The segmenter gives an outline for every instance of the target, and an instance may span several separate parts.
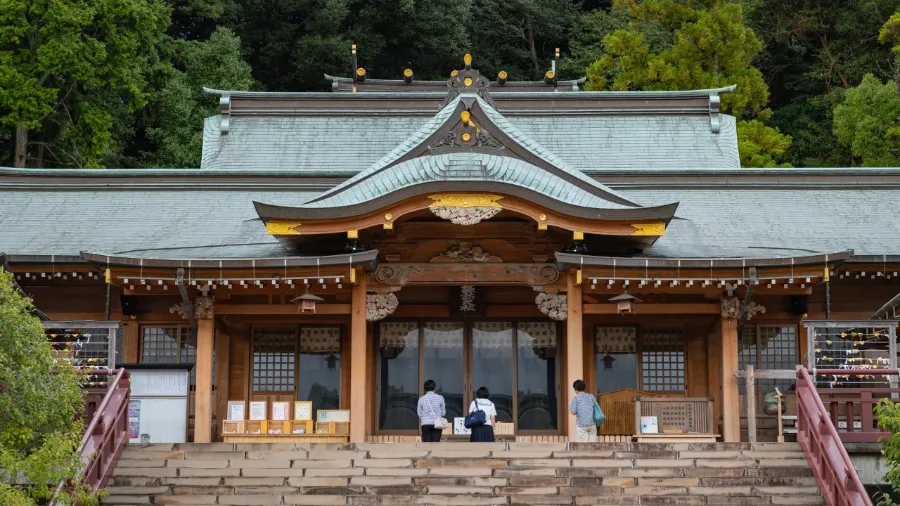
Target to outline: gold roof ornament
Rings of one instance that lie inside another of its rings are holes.
[[[467,124],[469,123],[471,117],[471,113],[469,111],[465,110],[460,113],[460,116],[462,123]]]
[[[471,54],[468,53],[464,55],[464,61],[465,65],[467,68],[471,66],[472,61],[472,57]]]

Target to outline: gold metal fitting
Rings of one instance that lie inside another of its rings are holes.
[[[468,53],[464,55],[464,62],[466,66],[470,66],[472,62],[472,58],[471,54],[468,54]]]
[[[348,240],[349,239],[358,239],[358,230],[349,230],[347,233]]]
[[[386,213],[384,216],[385,220],[391,220],[392,218],[392,214],[390,213]]]
[[[573,234],[573,240],[580,241],[580,240],[584,240],[584,233],[579,231],[574,231]]]
[[[413,75],[413,70],[408,68],[403,71],[403,75],[406,77],[412,77]]]
[[[356,72],[359,77],[365,76],[366,72],[365,68],[359,67]]]
[[[453,70],[450,75],[452,76],[450,77],[456,77],[458,74],[458,70]]]
[[[471,116],[470,112],[466,110],[465,110],[460,113],[460,116],[461,120],[464,124],[468,124],[470,120]]]
[[[472,78],[470,77],[466,77],[464,80],[464,85],[468,87],[472,86],[473,82]]]
[[[506,71],[500,71],[498,74],[498,78],[501,79],[507,79],[508,75]]]
[[[466,132],[462,134],[462,140],[465,142],[469,142],[471,139],[471,134],[467,132]]]

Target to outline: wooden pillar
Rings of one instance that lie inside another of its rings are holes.
[[[230,381],[229,375],[230,367],[230,336],[224,332],[217,332],[215,337],[216,371],[216,393],[215,397],[216,431],[217,434],[221,434],[222,422],[226,418],[227,404],[229,399]]]
[[[138,363],[139,357],[139,324],[135,321],[132,321],[123,323],[123,348],[121,351],[121,363],[126,364],[134,364]]]
[[[738,380],[734,375],[738,368],[738,348],[737,319],[721,317],[721,345],[720,349],[721,355],[721,374],[722,396],[721,405],[723,425],[723,441],[728,442],[740,442],[740,420]]]
[[[352,286],[351,301],[351,314],[350,365],[351,369],[350,380],[350,414],[351,418],[350,441],[356,443],[363,443],[366,439],[366,406],[367,402],[366,387],[369,375],[367,355],[366,294],[366,280],[365,273],[359,268],[356,273],[357,283]]]
[[[194,443],[211,443],[212,403],[213,347],[215,326],[213,319],[198,319],[197,323],[198,327],[197,337],[196,360],[195,364],[196,372],[195,410]]]
[[[573,382],[578,379],[584,379],[584,363],[582,290],[582,286],[576,282],[576,271],[569,271],[567,278],[567,307],[566,358],[566,383],[562,391],[568,394],[563,396],[565,400],[567,425],[567,434],[571,441],[574,441],[576,433],[576,418],[568,412],[568,401],[574,394],[572,387]]]

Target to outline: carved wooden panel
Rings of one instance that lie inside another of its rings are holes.
[[[397,263],[395,264],[380,264],[374,274],[375,281],[392,286],[401,286],[412,283],[491,285],[526,284],[534,286],[541,286],[553,283],[559,279],[560,274],[555,265],[551,264],[502,264],[496,263],[474,264],[441,264],[423,263],[419,264]]]

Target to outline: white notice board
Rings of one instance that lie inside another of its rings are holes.
[[[150,369],[130,369],[131,389],[131,402],[129,406],[129,443],[141,443],[141,436],[145,436],[149,443],[184,443],[187,437],[189,378],[189,370],[185,368],[171,369],[156,368]]]

